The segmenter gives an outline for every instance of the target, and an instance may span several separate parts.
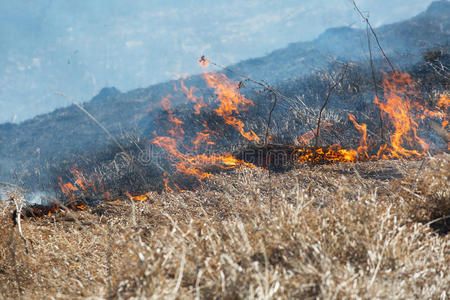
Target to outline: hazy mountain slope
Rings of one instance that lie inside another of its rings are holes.
[[[259,0],[199,0],[191,1],[169,0],[161,1],[133,0],[132,4],[121,0],[67,1],[39,0],[0,1],[0,106],[0,122],[15,120],[19,122],[68,104],[53,91],[64,91],[80,102],[88,101],[105,86],[114,86],[124,91],[142,87],[177,78],[181,74],[194,74],[201,71],[196,62],[198,55],[206,54],[227,65],[246,59],[265,55],[269,52],[293,42],[312,40],[327,28],[341,26],[362,26],[352,7],[351,1],[333,0],[267,0],[263,2]],[[371,19],[377,26],[407,19],[424,10],[433,0],[408,0],[408,5],[404,5],[405,0],[357,0],[362,10],[370,12]]]
[[[345,27],[328,29],[314,41],[294,43],[283,49],[277,50],[264,57],[253,59],[234,65],[233,68],[254,78],[268,80],[272,82],[306,74],[314,70],[326,67],[332,60],[355,61],[367,60],[369,56],[366,31]],[[393,24],[382,26],[376,29],[376,33],[385,52],[400,67],[417,62],[424,50],[438,44],[444,45],[450,43],[450,1],[439,1],[431,4],[427,10],[412,19]],[[375,59],[380,58],[381,54],[376,47],[376,41],[372,39],[371,44]]]

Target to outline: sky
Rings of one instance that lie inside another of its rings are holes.
[[[123,92],[187,75],[201,72],[196,60],[204,54],[223,66],[267,54],[274,50],[285,47],[290,43],[314,39],[327,28],[341,26],[362,27],[363,23],[354,10],[350,0],[154,0],[66,0],[1,0],[0,8],[0,122],[18,122],[69,104],[67,99],[57,96],[54,92],[63,92],[78,102],[88,101],[104,87],[116,87]],[[432,0],[360,0],[356,2],[364,12],[369,14],[372,25],[377,26],[410,18],[425,10]]]

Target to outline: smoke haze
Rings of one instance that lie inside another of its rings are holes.
[[[354,11],[350,1],[333,0],[283,1],[174,1],[133,1],[133,6],[123,1],[104,0],[88,2],[44,1],[22,1],[3,1],[0,10],[0,54],[3,58],[0,62],[0,122],[18,122],[68,104],[67,100],[55,95],[55,91],[65,92],[78,101],[87,101],[99,92],[103,87],[112,86],[124,91],[175,78],[181,75],[201,72],[195,61],[202,53],[225,65],[235,63],[244,59],[261,56],[294,42],[313,39],[328,28],[338,26],[360,27],[364,25]],[[370,12],[371,23],[376,26],[409,18],[424,10],[432,1],[410,0],[407,5],[402,0],[380,1],[366,1],[357,1],[363,12]]]

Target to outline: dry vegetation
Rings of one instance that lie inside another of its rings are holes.
[[[105,203],[81,212],[60,212],[55,215],[22,220],[23,234],[28,241],[29,253],[25,253],[24,244],[11,220],[12,205],[4,205],[1,211],[0,248],[0,297],[30,299],[129,298],[230,299],[253,298],[348,298],[445,299],[449,297],[450,277],[450,239],[446,217],[450,214],[449,155],[444,154],[422,161],[384,161],[309,167],[301,166],[285,173],[270,173],[266,170],[245,168],[229,174],[216,175],[195,192],[154,194],[151,201]]]

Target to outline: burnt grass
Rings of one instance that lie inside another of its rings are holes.
[[[254,105],[241,113],[239,118],[245,121],[245,131],[253,130],[263,139],[257,143],[251,143],[242,138],[232,126],[226,125],[223,119],[216,114],[214,105],[202,110],[200,114],[196,114],[190,105],[177,105],[172,108],[173,115],[183,122],[184,136],[178,147],[181,152],[194,154],[231,152],[236,158],[279,172],[283,172],[295,167],[291,153],[302,147],[313,148],[315,143],[314,139],[306,145],[299,142],[298,138],[306,132],[316,128],[319,109],[327,95],[330,82],[329,74],[337,77],[342,68],[341,64],[337,63],[326,72],[284,82],[275,87],[282,94],[293,99],[301,97],[308,108],[304,107],[299,101],[291,103],[279,100],[272,115],[267,144],[263,145],[269,112],[273,105],[273,98],[270,91],[253,89],[250,82],[244,82],[241,92],[254,101]],[[74,169],[80,170],[95,185],[86,191],[79,191],[75,193],[78,199],[89,205],[96,205],[105,199],[104,193],[108,192],[110,198],[123,197],[128,193],[135,195],[144,194],[149,191],[162,192],[165,188],[165,177],[171,189],[176,189],[175,185],[184,190],[196,189],[200,183],[197,179],[177,172],[165,151],[151,142],[155,136],[167,136],[173,125],[168,119],[168,111],[155,110],[140,119],[142,129],[124,132],[117,137],[122,149],[110,141],[108,146],[96,151],[89,150],[77,152],[61,160],[36,165],[32,164],[19,174],[20,180],[29,185],[30,189],[53,190],[61,200],[65,198],[59,187],[59,177],[65,183],[75,183],[75,178],[70,171]],[[393,129],[387,121],[381,126],[379,119],[379,112],[373,103],[373,82],[368,69],[356,64],[351,64],[340,86],[331,94],[330,101],[324,112],[321,124],[321,131],[318,147],[325,147],[338,143],[343,148],[357,148],[360,141],[360,134],[349,119],[347,113],[353,113],[359,123],[366,123],[369,131],[368,143],[373,155],[380,146],[389,140],[389,134]],[[448,78],[435,70],[450,67],[450,56],[445,48],[441,47],[425,52],[423,62],[408,70],[420,88],[416,97],[411,101],[417,101],[424,106],[433,109],[441,94],[450,89]],[[418,135],[426,137],[427,141],[431,146],[431,153],[439,153],[439,149],[446,148],[449,135],[433,129],[433,121],[425,120],[420,123]],[[204,131],[204,121],[211,132],[211,139],[216,144],[193,151],[192,141],[198,132]],[[215,173],[227,171],[215,166],[205,165],[203,170]],[[380,96],[382,96],[382,79],[381,74],[377,82]],[[206,89],[203,93],[206,100],[215,95]],[[330,163],[324,160],[316,163]],[[102,141],[109,140],[103,136]],[[40,171],[36,177],[36,170]]]

